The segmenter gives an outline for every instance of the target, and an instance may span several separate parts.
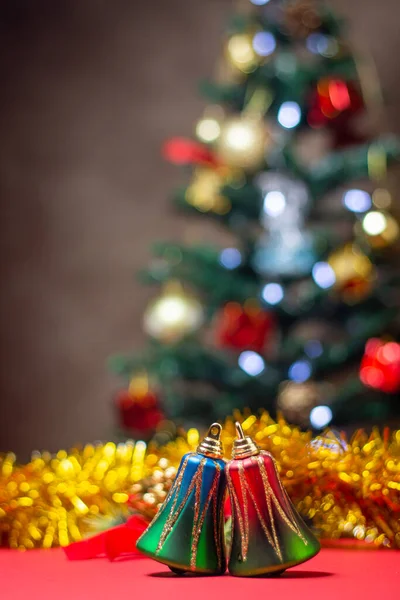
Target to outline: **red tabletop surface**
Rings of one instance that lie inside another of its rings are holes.
[[[68,561],[61,549],[53,550],[38,550],[23,552],[8,550],[0,550],[0,600],[140,600],[166,599],[209,600],[261,599],[280,600],[373,600],[400,600],[400,551],[380,550],[324,549],[314,559],[275,578],[236,578],[226,575],[218,577],[176,576],[163,565],[148,559],[123,559],[113,562],[103,559],[80,561]]]

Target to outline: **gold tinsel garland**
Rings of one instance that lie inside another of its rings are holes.
[[[198,430],[192,429],[184,435],[162,447],[142,442],[110,443],[75,448],[68,452],[61,450],[57,454],[35,453],[29,464],[16,465],[14,453],[0,456],[0,543],[15,548],[53,547],[79,540],[89,531],[97,517],[108,518],[132,508],[147,518],[151,518],[165,497],[183,453],[196,449],[199,438]],[[243,422],[244,431],[255,439],[260,447],[271,452],[277,460],[283,482],[299,511],[310,520],[323,538],[353,537],[379,546],[400,547],[400,430],[391,433],[374,430],[369,436],[360,430],[348,441],[330,430],[317,437],[287,424],[284,419],[273,420],[266,412],[258,418],[250,414]],[[228,419],[224,427],[223,438],[226,456],[230,456],[231,445],[235,436],[234,419]],[[243,416],[236,414],[235,419],[243,420]]]

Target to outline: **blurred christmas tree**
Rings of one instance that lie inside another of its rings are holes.
[[[400,146],[394,137],[374,139],[365,134],[364,110],[379,92],[369,69],[353,55],[343,35],[343,26],[323,4],[309,0],[243,0],[243,10],[230,21],[216,80],[202,84],[202,90],[211,102],[196,126],[196,140],[171,139],[164,148],[166,158],[190,170],[190,184],[175,195],[179,207],[204,217],[210,217],[235,235],[235,246],[217,249],[206,245],[181,246],[173,243],[157,243],[153,249],[157,259],[144,276],[145,281],[163,285],[161,295],[148,306],[143,325],[150,338],[148,348],[132,357],[114,357],[112,367],[130,381],[129,389],[117,398],[122,423],[129,428],[151,433],[163,415],[178,422],[201,424],[223,418],[237,408],[280,410],[291,422],[320,429],[331,422],[339,425],[355,422],[382,422],[400,414],[400,344],[395,340],[398,333],[398,276],[396,262],[399,227],[393,215],[387,177],[387,163],[400,158]]]

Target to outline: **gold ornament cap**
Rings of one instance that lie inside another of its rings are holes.
[[[232,459],[242,459],[259,454],[260,450],[251,437],[245,436],[241,425],[238,421],[235,424],[237,435],[237,439],[235,439],[233,443],[232,454]]]
[[[202,441],[198,447],[197,452],[211,458],[223,458],[223,448],[222,443],[220,437],[221,437],[222,427],[219,423],[213,423],[210,427],[206,436]]]

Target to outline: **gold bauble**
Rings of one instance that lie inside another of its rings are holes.
[[[214,212],[218,214],[225,214],[230,211],[231,205],[229,199],[225,197],[221,194],[221,190],[225,182],[225,177],[217,169],[199,167],[195,170],[191,184],[187,188],[185,197],[187,202],[201,212]]]
[[[216,144],[217,157],[228,166],[241,168],[247,170],[255,170],[265,162],[265,155],[267,147],[270,142],[270,136],[266,128],[265,123],[262,118],[245,116],[227,118],[221,126],[221,132]]]
[[[342,292],[344,300],[353,302],[359,300],[367,295],[370,291],[375,272],[373,265],[367,256],[354,244],[346,244],[345,246],[337,250],[330,255],[328,262],[334,271],[336,280],[334,287]]]
[[[165,288],[161,297],[152,302],[146,310],[144,316],[144,330],[151,336],[163,342],[173,342],[177,341],[186,335],[195,331],[201,326],[204,317],[202,305],[197,299],[187,294],[178,282],[170,282]]]
[[[281,385],[277,402],[278,409],[281,410],[285,418],[298,425],[309,425],[309,415],[312,408],[321,402],[321,389],[313,382],[300,383],[288,381]]]
[[[286,5],[284,12],[284,28],[289,35],[294,37],[303,39],[318,28],[321,24],[321,19],[318,6],[314,0],[293,0]]]

